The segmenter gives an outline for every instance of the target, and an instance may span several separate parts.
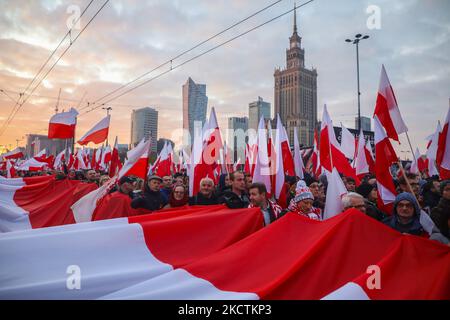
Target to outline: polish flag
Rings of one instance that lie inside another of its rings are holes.
[[[99,202],[105,196],[106,196],[111,189],[122,176],[129,175],[129,171],[136,170],[134,166],[140,166],[144,162],[140,159],[148,155],[151,139],[146,142],[142,141],[133,149],[126,154],[128,158],[118,174],[113,177],[106,183],[104,185],[81,198],[71,206],[73,212],[74,218],[77,223],[90,221],[92,220],[92,216]]]
[[[382,65],[380,80],[377,98],[375,107],[374,116],[378,116],[377,117],[380,123],[386,130],[388,137],[393,139],[399,142],[398,134],[407,132],[408,130],[401,116],[400,112],[395,96],[393,89],[391,85],[384,67],[384,65]]]
[[[167,176],[171,175],[171,161],[169,151],[168,142],[165,142],[163,148],[160,153],[158,165],[156,168],[155,174],[161,177]]]
[[[449,107],[445,121],[444,123],[442,131],[439,133],[437,155],[436,153],[436,161],[440,171],[440,178],[443,180],[450,179],[450,132],[449,128],[450,116],[450,105]]]
[[[347,158],[352,160],[355,158],[356,146],[357,141],[351,132],[341,123],[341,141],[340,146],[341,150]]]
[[[269,158],[267,148],[268,143],[267,140],[264,118],[265,117],[261,116],[258,127],[258,135],[257,139],[258,151],[256,156],[256,160],[255,167],[253,175],[253,182],[260,182],[265,184],[268,193],[271,194],[271,186],[270,173],[271,175],[269,164]]]
[[[366,159],[368,163],[369,167],[369,172],[371,173],[375,173],[375,160],[374,156],[372,152],[372,147],[370,143],[370,140],[367,140],[364,150],[365,151]]]
[[[317,129],[315,129],[314,132],[314,144],[312,154],[310,158],[310,160],[312,168],[311,172],[314,176],[319,177],[322,173],[322,167],[320,163],[320,153],[319,149],[320,147],[319,142]]]
[[[410,171],[410,172],[415,174],[419,174],[420,171],[419,170],[418,162],[421,158],[420,152],[417,146],[414,154],[414,158],[415,158],[411,164]]]
[[[46,167],[48,167],[48,163],[39,161],[34,158],[30,158],[18,166],[17,170],[22,171],[39,171],[45,168]]]
[[[300,150],[299,142],[297,133],[297,129],[295,126],[294,131],[294,156],[295,172],[295,176],[296,176],[303,180],[304,178],[304,172],[303,174],[304,166],[302,156]]]
[[[439,122],[436,129],[433,135],[432,135],[426,151],[426,156],[428,160],[428,172],[429,176],[439,175],[439,173],[436,166],[436,162],[438,146],[439,134],[440,133],[442,129]]]
[[[5,153],[1,155],[1,158],[5,159],[3,160],[19,159],[23,157],[24,155],[20,148],[17,148],[13,150]]]
[[[376,158],[375,173],[377,181],[378,200],[379,208],[389,214],[391,213],[390,208],[385,206],[391,205],[394,201],[396,196],[396,191],[390,171],[390,166],[394,163],[398,162],[398,158],[380,122],[379,121],[376,115],[374,119],[375,156]]]
[[[101,167],[104,171],[105,170],[108,168],[111,161],[112,153],[110,145],[106,146],[104,150],[103,150],[101,162]]]
[[[283,126],[279,115],[277,115],[277,126],[275,143],[276,147],[274,161],[270,164],[275,167],[272,168],[272,172],[275,171],[275,184],[274,186],[275,198],[281,202],[280,199],[284,202],[281,206],[286,208],[286,199],[282,199],[286,197],[285,182],[285,172],[283,154],[283,149],[282,144],[285,143],[284,138]],[[290,152],[289,148],[288,150],[289,154]]]
[[[48,134],[48,139],[65,139],[74,138],[75,134],[76,118],[78,113],[73,107],[68,112],[58,113],[51,117],[49,125]]]
[[[357,186],[360,184],[360,181],[356,174],[355,168],[352,168],[344,153],[341,151],[340,146],[336,139],[334,131],[332,122],[327,110],[326,105],[324,105],[323,118],[321,131],[320,152],[320,160],[321,166],[329,172],[331,172],[332,167],[335,167],[338,171],[340,173],[344,174],[345,176],[354,178]]]
[[[220,159],[220,151],[223,147],[223,144],[218,123],[214,107],[212,107],[208,125],[206,127],[205,125],[206,131],[204,134],[204,139],[203,152],[202,158],[203,162],[202,166],[204,167],[201,171],[206,172],[205,176],[208,176],[214,180],[214,176],[213,172],[217,166],[217,163]],[[233,162],[230,163],[232,166]]]
[[[62,163],[65,159],[65,155],[66,149],[65,149],[59,153],[55,159],[54,164],[54,169],[58,170],[62,170],[63,168],[63,163]]]
[[[238,169],[241,164],[241,160],[239,157],[236,162],[236,163],[233,164],[233,172],[239,171],[238,170]]]
[[[323,168],[329,172],[331,172],[333,166],[332,162],[330,137],[334,134],[332,122],[327,110],[326,105],[324,105],[322,120],[321,125],[320,138],[319,153],[320,159],[320,163]]]
[[[0,181],[0,216],[0,233],[5,232],[18,231],[57,226],[67,224],[71,224],[75,222],[70,206],[80,197],[92,190],[92,185],[78,181],[65,179],[56,181],[54,176],[38,176],[40,177],[4,179]]]
[[[323,220],[328,219],[342,212],[343,211],[342,198],[348,192],[336,168],[333,168],[331,173],[326,172],[327,176],[328,184],[327,189],[325,206],[323,214]]]
[[[110,115],[108,115],[99,122],[84,135],[78,142],[78,144],[82,145],[86,145],[90,142],[97,144],[101,143],[107,139],[109,130],[110,120]]]
[[[223,149],[225,160],[227,165],[229,164],[228,170],[231,171],[233,163],[229,157],[229,153],[222,141],[218,124],[214,108],[212,108],[209,120],[205,124],[202,131],[202,135],[194,132],[194,142],[191,155],[191,162],[189,170],[189,179],[190,185],[189,187],[190,197],[198,193],[199,189],[200,180],[205,177],[209,177],[214,180],[215,179],[214,172],[217,165],[217,162],[220,158],[220,150]]]
[[[250,154],[249,147],[248,143],[246,143],[245,148],[245,155],[244,172],[250,174],[251,174],[250,163]]]
[[[277,122],[277,131],[281,130],[280,135],[280,141],[277,142],[281,144],[281,150],[282,154],[283,164],[284,173],[290,176],[295,176],[296,174],[295,168],[294,159],[291,152],[286,130],[284,126],[282,124],[280,120],[279,122]],[[279,128],[278,126],[279,124],[280,126]],[[279,114],[278,117],[279,119]]]
[[[102,154],[104,149],[105,148],[102,147],[98,148],[95,154],[95,170],[100,170],[101,160],[103,155]]]
[[[15,178],[16,174],[16,169],[15,171],[14,164],[9,160],[6,161],[6,166],[7,178]]]
[[[46,158],[46,154],[47,150],[45,148],[42,150],[32,158],[36,159],[35,160],[43,162],[47,157]]]
[[[132,175],[140,178],[144,180],[146,179],[149,165],[149,154],[151,146],[151,138],[146,143],[143,139],[135,148],[127,152],[127,160],[122,168],[119,175],[126,176],[130,176]],[[147,152],[144,151],[147,150]]]
[[[118,151],[118,146],[117,148],[118,140],[116,135],[115,142],[111,155],[111,159],[109,171],[109,175],[111,178],[116,175],[119,170],[120,162]]]
[[[81,148],[76,151],[73,168],[74,167],[75,170],[84,170],[88,169],[85,162]]]
[[[361,128],[359,136],[357,152],[355,160],[355,168],[357,176],[361,178],[366,174],[370,172],[369,168],[369,164],[367,160],[365,148],[366,143],[362,129]]]
[[[259,208],[233,210],[218,206],[209,206],[205,208],[176,209],[158,213],[23,232],[0,237],[0,252],[5,263],[0,264],[0,299],[78,299],[239,300],[312,300],[320,299],[449,300],[450,262],[449,248],[433,241],[414,236],[407,236],[395,231],[354,209],[349,210],[323,222],[312,220],[294,213],[288,213],[275,223],[265,227]],[[23,266],[25,258],[34,268]],[[80,274],[81,283],[77,277],[70,278],[70,274]],[[69,274],[54,272],[48,270],[62,270]]]

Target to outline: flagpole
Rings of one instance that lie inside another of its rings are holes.
[[[405,131],[406,135],[411,151],[415,162],[417,163],[417,158],[416,160],[415,154],[412,147],[409,136],[407,130],[406,133]]]
[[[419,202],[412,188],[406,175],[405,171],[403,167],[400,159],[399,159],[398,163],[401,171],[405,180],[407,187],[407,188],[409,191],[413,196],[415,200],[419,207],[419,208],[421,207]]]

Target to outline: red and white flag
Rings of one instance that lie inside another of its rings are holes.
[[[275,172],[275,176],[274,183],[275,181],[274,190],[274,195],[277,200],[281,199],[285,202],[287,201],[281,198],[286,197],[285,192],[285,172],[283,155],[282,144],[288,141],[284,141],[284,137],[283,126],[279,115],[277,115],[277,125],[275,143],[275,155],[271,163],[272,169],[271,167],[272,172]],[[283,207],[286,207],[286,203],[284,203]],[[290,150],[287,151],[290,153]]]
[[[120,164],[120,162],[118,150],[118,139],[116,135],[114,146],[111,154],[111,158],[109,170],[109,175],[111,178],[116,175],[119,170]]]
[[[17,170],[22,171],[39,171],[45,168],[46,167],[48,167],[48,163],[39,161],[34,158],[30,158],[18,166]]]
[[[209,206],[203,208],[179,209],[139,216],[28,231],[0,237],[0,252],[5,263],[0,264],[0,299],[158,299],[179,300],[216,299],[220,300],[331,299],[364,299],[397,300],[450,299],[450,251],[447,246],[415,236],[406,236],[381,224],[353,208],[326,221],[315,221],[294,213],[288,213],[275,223],[265,227],[260,210],[256,208],[231,210],[220,206]],[[81,273],[81,282],[75,277],[69,282],[66,274],[51,271],[61,269],[70,274]],[[33,268],[24,267],[24,257],[33,264]],[[82,290],[68,290],[68,285],[74,289],[78,286]],[[259,252],[255,256],[248,252]]]
[[[341,123],[341,139],[340,148],[346,157],[347,158],[352,160],[355,158],[356,146],[357,141],[351,132]]]
[[[48,139],[65,139],[74,138],[75,134],[76,119],[78,112],[73,108],[72,108],[67,112],[58,113],[51,117],[49,124],[48,133]]]
[[[399,141],[398,135],[407,132],[408,130],[401,116],[400,112],[395,96],[393,89],[391,85],[384,67],[384,65],[382,65],[380,80],[377,98],[375,107],[374,116],[378,116],[377,117],[380,123],[386,130],[387,136],[392,139]]]
[[[16,174],[16,171],[14,167],[14,163],[13,163],[9,160],[6,161],[6,166],[7,178],[15,178]]]
[[[375,150],[376,165],[375,166],[375,173],[377,182],[378,202],[380,208],[386,208],[384,211],[390,215],[391,211],[387,206],[392,204],[395,200],[396,194],[396,190],[390,170],[391,165],[397,162],[398,158],[381,124],[376,115],[374,118],[374,128]]]
[[[358,140],[358,145],[356,157],[354,162],[355,164],[355,168],[357,176],[361,178],[366,174],[370,173],[369,164],[367,160],[366,152],[365,148],[366,144],[363,132],[361,128]]]
[[[144,180],[146,179],[149,166],[149,153],[151,149],[151,139],[146,140],[144,138],[136,147],[131,150],[127,152],[127,160],[119,172],[119,178],[122,176],[135,176],[140,178]]]
[[[294,155],[295,175],[298,177],[303,180],[304,178],[304,172],[303,174],[304,167],[302,155],[301,155],[299,143],[297,131],[297,127],[295,127],[294,130]]]
[[[366,159],[368,163],[370,173],[375,173],[375,159],[372,151],[372,147],[370,143],[370,140],[367,140],[364,150],[366,155]]]
[[[84,196],[71,206],[73,212],[74,218],[77,223],[90,221],[92,220],[92,216],[100,200],[107,195],[110,190],[119,179],[123,176],[130,175],[130,172],[139,171],[136,167],[140,167],[144,161],[144,163],[148,163],[148,152],[150,147],[151,139],[146,142],[143,139],[134,149],[130,150],[127,154],[128,159],[120,170],[119,173],[102,186]]]
[[[410,172],[415,174],[419,174],[419,167],[418,163],[421,158],[420,152],[417,146],[414,155],[414,159],[411,164],[410,171]]]
[[[4,232],[21,231],[70,224],[75,222],[70,206],[81,197],[92,190],[95,184],[89,184],[76,180],[55,180],[55,176],[37,176],[39,177],[5,179],[0,181],[0,216],[0,233]]]
[[[65,154],[67,150],[65,149],[59,153],[56,157],[54,161],[54,169],[58,170],[62,170],[63,168],[63,162],[65,159]]]
[[[347,190],[339,174],[334,167],[331,173],[326,172],[327,176],[328,184],[327,189],[325,206],[323,214],[323,220],[328,219],[342,212],[343,210],[342,197],[347,194]]]
[[[5,159],[3,160],[19,159],[23,157],[24,155],[20,148],[17,148],[13,150],[5,153],[1,155],[1,158]]]
[[[291,152],[288,138],[287,133],[285,128],[282,124],[281,121],[277,121],[277,131],[282,131],[279,134],[281,140],[276,143],[280,143],[281,147],[283,166],[284,173],[290,176],[294,176],[296,175],[294,159]],[[279,124],[280,126],[279,128],[278,126]],[[279,119],[279,114],[278,117]]]
[[[360,181],[356,174],[355,168],[352,168],[344,153],[343,153],[335,135],[333,125],[330,117],[328,113],[326,105],[324,105],[323,118],[321,126],[322,126],[320,136],[321,136],[320,143],[320,162],[321,166],[329,172],[331,172],[333,167],[335,167],[339,173],[344,174],[345,176],[354,178],[357,186],[360,184]]]
[[[449,128],[450,116],[450,105],[449,107],[446,118],[441,132],[439,133],[437,154],[436,157],[436,161],[439,168],[440,176],[442,180],[446,179],[450,179],[450,132]]]
[[[101,120],[82,137],[78,142],[78,144],[82,145],[86,145],[90,142],[97,144],[101,143],[107,139],[109,130],[110,120],[110,115],[107,115],[106,117]]]
[[[426,154],[428,161],[428,172],[429,176],[438,175],[439,175],[438,168],[437,170],[436,163],[437,153],[438,147],[439,133],[440,133],[442,129],[439,122],[438,123],[437,128],[429,141],[428,146],[426,153]]]
[[[272,192],[270,175],[271,175],[271,171],[269,165],[269,159],[267,147],[268,145],[267,137],[266,133],[264,117],[261,116],[258,127],[257,139],[258,151],[256,157],[256,162],[252,182],[259,182],[265,184],[267,191],[269,194]]]
[[[155,174],[161,177],[167,176],[171,175],[171,158],[169,152],[169,145],[168,147],[169,142],[166,141],[159,155],[159,161],[155,171]]]

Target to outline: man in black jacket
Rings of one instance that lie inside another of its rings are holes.
[[[218,204],[217,197],[214,193],[214,183],[212,179],[207,177],[200,180],[200,189],[198,193],[194,196],[189,198],[189,205],[213,205]]]
[[[141,208],[146,209],[152,211],[158,210],[165,206],[167,202],[160,189],[160,187],[162,180],[159,176],[153,175],[148,178],[148,182],[145,186],[145,190],[142,196],[136,198],[132,200],[131,205],[132,208],[135,209]]]
[[[228,207],[232,209],[243,208],[247,208],[250,203],[249,199],[246,193],[244,174],[241,172],[237,171],[233,173],[230,173],[230,177],[232,185],[231,186],[231,190],[225,191],[218,199],[219,203],[225,203]]]

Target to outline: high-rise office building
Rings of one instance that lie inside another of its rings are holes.
[[[158,111],[153,108],[145,107],[146,108],[137,109],[132,111],[131,120],[131,134],[130,149],[134,147],[145,137],[146,142],[151,136],[151,152],[155,154],[157,149],[158,121]]]
[[[239,159],[241,160],[241,164],[245,162],[245,144],[247,139],[248,121],[248,117],[229,117],[228,120],[228,145],[232,150],[232,159],[235,163]]]
[[[248,128],[256,131],[258,128],[258,126],[261,116],[264,116],[264,119],[267,121],[271,119],[271,104],[262,100],[264,99],[258,96],[258,100],[253,102],[249,103],[249,111],[248,124]]]
[[[201,128],[206,120],[206,114],[207,110],[208,98],[206,95],[206,84],[197,84],[189,77],[186,83],[182,87],[183,111],[183,127],[185,134],[189,131],[190,137],[190,143],[193,142],[195,122],[201,122]]]

